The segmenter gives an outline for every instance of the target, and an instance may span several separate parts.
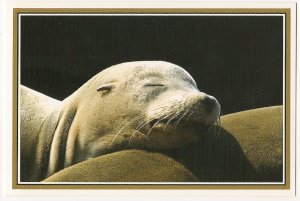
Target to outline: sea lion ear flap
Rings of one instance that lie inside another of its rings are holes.
[[[107,91],[112,90],[115,86],[111,83],[107,84],[105,84],[97,88],[97,91]]]

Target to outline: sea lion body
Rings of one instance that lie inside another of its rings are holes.
[[[159,61],[144,61],[140,62],[131,62],[119,64],[106,69],[97,74],[71,95],[62,101],[58,101],[25,87],[21,86],[21,181],[40,181],[60,170],[82,161],[119,150],[135,148],[142,149],[165,149],[179,147],[197,141],[199,130],[204,130],[210,125],[217,123],[220,116],[220,106],[215,98],[199,91],[194,80],[183,68],[171,63]]]
[[[20,111],[21,119],[21,124],[20,129],[21,139],[21,181],[39,181],[39,180],[43,174],[45,178],[45,172],[48,166],[49,154],[52,139],[58,122],[61,103],[60,101],[51,98],[45,95],[35,91],[27,87],[20,85],[21,99]]]

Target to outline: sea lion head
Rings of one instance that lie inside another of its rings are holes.
[[[76,107],[76,111],[68,135],[72,140],[68,140],[67,146],[73,147],[70,153],[74,154],[74,162],[77,162],[122,149],[136,148],[149,149],[163,149],[174,148],[186,145],[199,139],[199,133],[206,129],[210,125],[218,123],[220,115],[220,106],[217,100],[213,97],[199,91],[196,83],[189,73],[182,68],[172,63],[160,61],[140,61],[119,64],[106,69],[95,76],[72,95],[70,99]]]

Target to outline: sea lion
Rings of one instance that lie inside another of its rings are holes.
[[[199,134],[202,138],[198,141],[192,143],[187,146],[179,148],[167,154],[181,163],[195,175],[200,181],[207,182],[283,182],[284,165],[283,134],[284,130],[283,125],[283,106],[272,106],[270,107],[258,108],[229,114],[222,116],[220,126],[212,126],[203,134]]]
[[[94,158],[71,166],[56,173],[41,182],[198,182],[199,180],[187,169],[181,164],[177,162],[173,159],[157,152],[150,152],[142,150],[127,150],[119,151]]]
[[[199,91],[195,82],[189,73],[182,68],[172,63],[161,61],[139,61],[119,64],[106,69],[97,74],[71,95],[62,101],[58,101],[25,87],[21,85],[21,181],[40,181],[60,170],[82,161],[119,150],[135,148],[140,149],[163,149],[174,148],[186,145],[199,139],[198,133],[213,124],[217,123],[220,117],[220,105],[215,98]]]

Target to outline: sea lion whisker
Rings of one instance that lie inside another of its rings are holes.
[[[187,111],[184,113],[183,114],[176,123],[177,126],[178,124],[182,118],[186,115],[193,106],[192,106],[190,107],[189,107]]]
[[[109,149],[113,143],[113,142],[119,134],[124,128],[135,120],[137,120],[143,118],[143,115],[141,115],[139,116],[134,118],[128,122],[120,129],[111,142],[108,147]],[[139,128],[143,123],[144,122],[140,123],[136,129],[134,130],[139,130]],[[157,108],[152,110],[153,111],[157,110],[160,109],[162,108]],[[177,101],[173,101],[171,102],[175,102]],[[152,120],[154,120],[153,118]]]
[[[152,121],[154,120],[152,119],[149,121],[144,121],[141,123],[145,123],[141,125],[141,124],[136,128],[134,132],[130,137],[128,143],[129,141],[129,146],[131,143],[131,141],[134,136],[138,131],[139,133],[139,130]],[[144,134],[141,132],[140,133],[146,137],[148,140],[148,136]]]
[[[157,124],[163,120],[163,118],[162,118],[158,120],[153,124],[153,125],[146,135],[146,136],[150,136],[149,135],[153,129]]]
[[[130,138],[131,139],[135,134],[135,133],[139,132],[141,128],[142,128],[146,125],[148,124],[156,118],[153,118],[148,121],[143,121],[135,128],[135,132],[133,134]]]
[[[145,126],[145,125],[153,120],[152,118],[149,122],[143,121],[133,130],[138,131],[140,130],[138,129],[140,129]],[[145,122],[146,122],[146,123],[145,124]]]
[[[172,115],[172,113],[167,115],[166,115],[160,118],[160,119],[156,121],[147,134],[148,137],[149,135],[153,129],[158,123],[167,118],[171,115]]]
[[[189,122],[187,121],[189,120],[191,116],[194,112],[196,108],[195,108],[191,111],[190,112],[190,113],[185,120],[185,122]]]
[[[185,122],[188,122],[189,119],[196,109],[200,104],[199,102],[197,105],[196,103],[195,107],[194,105],[192,111],[191,112],[185,120]]]
[[[139,130],[148,124],[152,121],[156,119],[157,118],[151,118],[150,120],[146,121],[144,121],[138,125],[139,126],[135,128],[135,131],[131,136],[129,140],[130,142],[131,140],[131,138],[139,131],[141,131]],[[162,120],[162,118],[159,120],[158,121],[160,121]],[[148,133],[147,135],[144,136],[148,137]],[[154,124],[156,125],[157,122]]]
[[[179,112],[178,112],[174,113],[174,114],[167,122],[164,128],[164,132],[166,128],[169,123],[176,117],[181,113]]]
[[[135,120],[143,118],[143,115],[141,115],[139,116],[134,118],[125,124],[117,133],[112,140],[108,147],[109,148],[110,148],[114,141],[122,130],[128,125],[131,123]]]

